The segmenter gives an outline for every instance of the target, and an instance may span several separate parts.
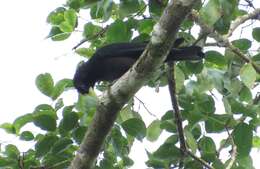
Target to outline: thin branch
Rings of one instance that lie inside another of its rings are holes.
[[[228,32],[225,36],[226,38],[230,37],[237,27],[244,23],[245,22],[249,20],[257,19],[257,16],[260,15],[260,8],[256,9],[253,12],[246,15],[244,15],[239,17],[233,22],[232,23],[230,26],[230,28]]]
[[[173,62],[169,62],[171,63],[168,63],[168,72],[167,76],[168,80],[168,86],[171,99],[172,105],[174,111],[172,112],[175,114],[173,114],[177,128],[180,143],[181,157],[180,163],[179,165],[181,169],[183,165],[183,159],[187,150],[186,144],[185,141],[184,133],[182,123],[182,119],[179,108],[176,95],[176,85],[174,77],[175,71],[174,67],[174,63]]]
[[[180,142],[180,146],[182,158],[184,158],[185,155],[188,155],[200,163],[205,167],[209,169],[214,169],[214,167],[210,166],[207,162],[202,159],[198,157],[188,150],[185,141],[184,132],[182,124],[182,120],[180,112],[176,95],[176,85],[174,77],[175,70],[174,67],[174,63],[169,63],[168,74],[168,84],[169,92],[171,97],[172,105],[174,110],[175,124],[176,124]],[[179,169],[180,168],[183,166],[183,161],[180,161]]]
[[[107,25],[106,27],[100,30],[99,32],[88,38],[86,38],[82,40],[76,45],[71,49],[74,50],[75,50],[80,46],[86,42],[90,40],[92,40],[98,38],[100,36],[101,36],[107,31],[108,27]]]
[[[156,117],[156,115],[151,112],[147,107],[143,101],[136,96],[134,96],[143,106],[145,109],[151,116]]]
[[[208,32],[210,37],[214,38],[219,44],[223,44],[223,46],[228,47],[234,53],[243,60],[247,63],[249,63],[253,66],[256,71],[256,72],[260,73],[260,66],[259,66],[251,60],[252,59],[248,57],[241,52],[240,49],[239,49],[231,44],[231,42],[229,42],[228,38],[225,37],[216,32],[215,30],[206,24],[201,20],[197,11],[193,10],[191,16],[195,22],[199,24],[200,26],[204,31],[204,32]],[[260,9],[255,10],[258,12],[260,12]]]

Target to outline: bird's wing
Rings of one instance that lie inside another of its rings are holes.
[[[144,50],[146,46],[146,43],[114,43],[116,44],[111,44],[103,47],[97,50],[95,54],[96,56],[94,57],[105,57],[109,58],[116,57],[129,57],[134,59],[137,60],[140,56]]]

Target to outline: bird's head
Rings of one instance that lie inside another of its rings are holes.
[[[91,77],[92,77],[89,71],[88,72],[88,68],[89,70],[87,62],[84,62],[79,64],[76,70],[76,72],[73,78],[73,82],[74,86],[77,90],[78,92],[82,94],[86,94],[89,93],[89,89],[94,86],[95,82]]]

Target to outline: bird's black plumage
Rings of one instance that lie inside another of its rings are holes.
[[[116,44],[111,44],[103,47],[97,50],[94,54],[88,61],[83,63],[84,64],[79,65],[74,76],[73,80],[75,88],[81,93],[84,94],[89,92],[89,88],[94,86],[96,82],[101,81],[112,81],[117,79],[123,75],[136,61],[140,56],[144,50],[147,44],[145,43],[114,43]],[[167,57],[165,62],[170,61],[193,60],[200,60],[204,57],[204,53],[202,52],[202,48],[198,46],[189,46],[191,47],[172,48]],[[177,44],[182,42],[175,41]]]

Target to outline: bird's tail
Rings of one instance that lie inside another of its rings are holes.
[[[197,46],[188,46],[190,47],[173,48],[168,55],[166,59],[166,63],[168,61],[173,61],[190,60],[199,60],[203,59],[205,54],[203,52],[201,47]]]

